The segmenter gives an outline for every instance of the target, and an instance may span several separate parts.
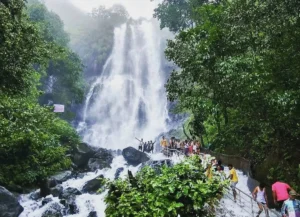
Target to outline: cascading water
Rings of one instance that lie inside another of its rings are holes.
[[[93,146],[114,149],[121,149],[133,144],[136,137],[152,140],[160,133],[167,129],[165,122],[168,116],[166,96],[164,86],[167,77],[163,70],[163,64],[164,60],[163,55],[165,40],[162,36],[158,23],[154,20],[150,21],[139,21],[141,22],[123,24],[122,26],[115,29],[113,52],[108,59],[99,78],[92,84],[86,99],[83,117],[83,122],[78,130],[82,132],[84,141]]]

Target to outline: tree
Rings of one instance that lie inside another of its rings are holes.
[[[166,53],[168,59],[175,62],[181,69],[173,72],[166,86],[168,94],[170,100],[179,102],[179,106],[183,112],[189,111],[200,123],[190,125],[193,131],[199,133],[202,126],[217,129],[217,133],[203,128],[202,132],[210,132],[213,137],[209,139],[217,150],[224,151],[231,154],[236,153],[253,160],[254,167],[260,169],[267,165],[273,169],[271,173],[268,168],[263,168],[271,181],[282,178],[296,185],[296,171],[299,154],[294,153],[300,142],[299,122],[300,118],[299,97],[299,66],[298,59],[300,54],[298,40],[300,32],[299,26],[300,20],[298,14],[300,3],[295,1],[249,1],[235,0],[233,1],[223,1],[218,4],[206,4],[193,8],[196,27],[179,32],[174,40],[168,42]],[[285,155],[283,162],[281,155],[284,149]],[[271,149],[273,157],[269,159]],[[275,155],[279,160],[273,160]]]
[[[27,11],[31,21],[37,25],[40,33],[45,41],[53,46],[52,51],[51,60],[50,58],[46,70],[46,75],[42,74],[42,84],[41,89],[45,92],[40,99],[41,104],[46,104],[46,105],[55,103],[64,104],[66,108],[66,112],[63,116],[65,119],[72,120],[71,110],[71,106],[77,103],[81,103],[83,99],[84,95],[83,66],[80,59],[77,54],[70,50],[69,46],[69,35],[64,30],[64,24],[58,15],[47,10],[46,6],[38,1],[30,1]],[[67,117],[71,116],[71,118]]]
[[[64,121],[58,118],[53,112],[53,108],[41,106],[38,103],[40,79],[53,53],[57,52],[57,45],[55,41],[51,42],[45,41],[39,28],[36,24],[31,22],[25,12],[25,5],[23,1],[19,0],[13,0],[9,1],[0,1],[0,76],[1,80],[0,95],[0,184],[6,186],[12,184],[26,185],[35,184],[46,178],[57,171],[68,168],[71,163],[70,159],[66,155],[68,150],[79,143],[79,138],[75,130]]]
[[[71,164],[70,158],[66,157],[66,152],[75,145],[79,143],[79,137],[74,129],[64,121],[60,119],[53,113],[52,108],[41,107],[36,103],[30,101],[26,98],[19,98],[13,99],[5,96],[1,96],[0,105],[0,154],[0,183],[6,185],[13,183],[23,186],[36,183],[60,170],[69,168]]]
[[[11,1],[0,1],[0,73],[0,93],[22,94],[26,95],[33,85],[34,87],[38,83],[39,77],[38,73],[33,69],[33,64],[37,64],[42,67],[45,63],[46,59],[49,55],[48,45],[43,43],[42,39],[38,33],[37,27],[28,21],[28,17],[22,12],[26,4],[20,0],[13,0]]]

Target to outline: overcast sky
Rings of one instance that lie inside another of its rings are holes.
[[[132,18],[137,18],[141,17],[150,18],[153,16],[153,11],[155,7],[157,1],[152,2],[149,0],[67,0],[69,1],[78,8],[86,12],[90,12],[92,9],[97,7],[101,5],[106,6],[108,7],[113,5],[114,4],[121,4],[125,6]]]

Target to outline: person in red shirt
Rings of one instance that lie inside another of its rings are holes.
[[[280,210],[284,201],[288,199],[289,199],[289,191],[293,190],[294,192],[294,189],[293,189],[287,184],[286,183],[277,181],[272,186],[272,192],[275,206],[276,204],[277,206],[277,210]]]

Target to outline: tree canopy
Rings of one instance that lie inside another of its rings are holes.
[[[296,185],[298,178],[300,131],[300,108],[299,104],[300,90],[299,52],[300,26],[300,19],[298,15],[300,7],[299,1],[286,1],[274,0],[260,1],[224,0],[218,3],[212,2],[191,8],[193,12],[192,21],[196,26],[187,28],[179,32],[175,39],[168,42],[166,53],[168,59],[175,62],[181,69],[173,72],[166,86],[169,100],[178,101],[178,108],[183,112],[191,112],[191,130],[192,134],[202,137],[207,143],[211,143],[213,148],[232,154],[237,153],[252,160],[255,168],[262,168],[270,181],[281,179]],[[161,16],[169,11],[165,10],[158,15]],[[172,31],[172,25],[166,24]]]
[[[68,70],[73,70],[72,65],[80,59],[62,46],[66,40],[56,40],[54,37],[63,37],[62,31],[58,31],[58,36],[51,36],[51,34],[56,34],[54,30],[47,29],[47,25],[39,25],[36,19],[40,16],[44,16],[46,12],[43,8],[39,6],[40,13],[34,15],[35,23],[31,20],[27,13],[27,9],[23,0],[13,0],[9,1],[0,1],[0,78],[1,82],[0,93],[0,184],[7,186],[11,184],[28,185],[37,183],[57,171],[68,168],[71,163],[70,159],[66,155],[68,150],[79,143],[79,137],[74,129],[66,122],[57,117],[53,112],[53,107],[41,106],[38,102],[38,98],[42,94],[40,84],[42,78],[48,74],[50,70],[49,62],[53,62],[55,54],[61,51],[62,53],[59,57],[65,57],[68,53],[68,59],[63,59],[64,63],[60,65],[61,75],[57,70],[55,75],[62,76],[61,82],[64,87],[71,86],[80,82],[80,73],[78,68],[76,72],[79,75],[74,77]]]

